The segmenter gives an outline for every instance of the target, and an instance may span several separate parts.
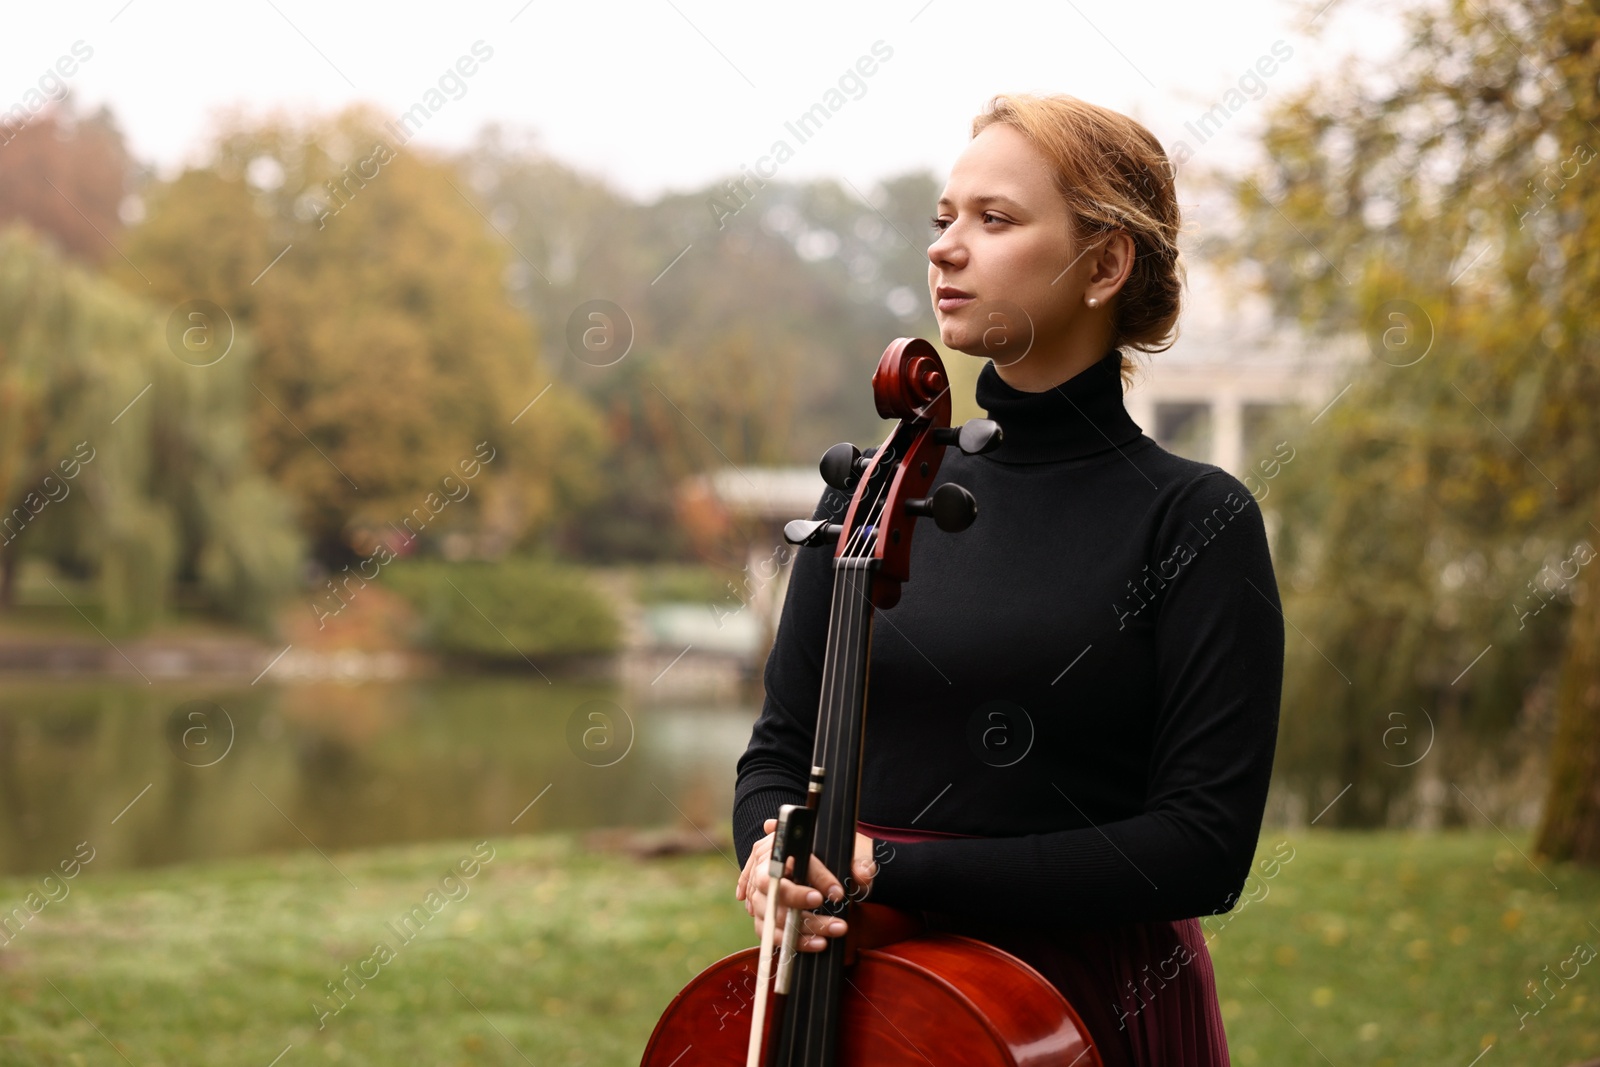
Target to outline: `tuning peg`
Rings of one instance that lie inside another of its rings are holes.
[[[822,520],[801,520],[797,519],[787,523],[784,528],[784,538],[791,544],[809,547],[831,541],[836,541],[843,531],[843,525]]]
[[[910,514],[931,516],[939,528],[947,532],[958,532],[967,528],[975,519],[977,511],[976,500],[969,491],[953,483],[945,483],[937,488],[931,497],[906,500],[905,508]]]
[[[852,481],[860,465],[862,455],[859,449],[853,444],[847,442],[834,445],[826,451],[819,464],[819,469],[826,483],[832,487],[844,492],[850,492],[854,488]]]
[[[1003,439],[1003,430],[996,421],[989,419],[969,419],[960,427],[951,427],[935,430],[933,439],[936,443],[944,445],[957,445],[963,453],[971,455],[986,453],[999,446]]]

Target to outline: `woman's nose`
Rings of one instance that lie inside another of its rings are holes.
[[[952,235],[953,226],[938,235],[928,248],[927,255],[933,265],[959,265],[965,251],[958,238]]]

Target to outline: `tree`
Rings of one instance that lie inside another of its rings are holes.
[[[93,266],[118,255],[114,246],[122,227],[119,210],[131,179],[132,163],[110,111],[104,107],[87,116],[78,115],[69,96],[16,130],[0,127],[0,226],[12,221],[24,222],[37,232],[51,236],[66,253]]]
[[[462,163],[490,214],[521,254],[511,263],[515,297],[541,327],[547,372],[591,398],[607,414],[608,446],[603,493],[564,522],[559,539],[570,554],[596,560],[682,558],[690,547],[674,519],[674,492],[681,477],[727,464],[813,464],[827,447],[841,440],[875,441],[881,428],[868,385],[882,348],[893,338],[932,330],[926,291],[927,216],[938,193],[932,177],[918,172],[883,183],[869,203],[836,182],[725,182],[641,204],[563,165],[509,131],[491,127]],[[574,316],[595,299],[611,302],[632,326],[633,344],[625,358],[584,360],[572,352],[568,332]]]
[[[536,536],[596,482],[600,424],[589,403],[570,389],[544,387],[533,330],[506,298],[505,276],[512,251],[490,228],[470,187],[448,163],[398,145],[374,113],[360,108],[298,126],[280,118],[253,125],[232,119],[214,146],[211,161],[149,191],[147,218],[129,234],[128,255],[167,302],[211,299],[259,344],[259,367],[251,378],[253,450],[266,470],[298,503],[300,521],[323,561],[338,563],[384,538],[419,531],[483,442],[493,458],[450,519],[450,530],[473,533],[478,554],[495,555]]]
[[[1561,859],[1571,859],[1591,865],[1600,865],[1600,568],[1592,567],[1585,572],[1568,634],[1568,642],[1557,692],[1558,726],[1552,753],[1549,788],[1537,837],[1537,850]],[[1595,512],[1593,524],[1600,529],[1600,511]]]
[[[1327,414],[1293,443],[1311,462],[1290,467],[1273,502],[1284,517],[1279,563],[1287,612],[1307,638],[1289,645],[1280,768],[1329,799],[1347,781],[1360,785],[1327,821],[1374,824],[1417,778],[1382,741],[1401,716],[1420,727],[1423,711],[1454,741],[1438,759],[1455,774],[1492,747],[1464,742],[1504,737],[1529,690],[1559,675],[1559,693],[1588,693],[1595,683],[1593,655],[1573,654],[1596,599],[1575,613],[1573,561],[1600,538],[1588,525],[1600,493],[1600,310],[1591,297],[1600,279],[1600,184],[1578,176],[1595,156],[1596,73],[1600,73],[1600,17],[1591,7],[1540,0],[1477,0],[1421,10],[1409,16],[1409,46],[1381,72],[1347,68],[1298,92],[1272,111],[1263,140],[1264,162],[1226,183],[1245,220],[1229,246],[1235,265],[1252,264],[1277,309],[1320,336],[1360,330],[1376,356]],[[1564,779],[1551,808],[1566,812],[1591,786]],[[1582,714],[1582,702],[1564,695],[1563,718]]]
[[[246,430],[251,352],[244,342],[214,367],[193,366],[167,348],[166,317],[116,286],[63,262],[60,254],[25,227],[16,224],[0,233],[0,520],[0,590],[8,604],[16,565],[26,555],[48,560],[64,571],[96,578],[103,617],[113,629],[134,630],[158,617],[176,589],[193,589],[213,611],[258,624],[266,623],[275,601],[295,580],[302,550],[285,501],[250,465]]]

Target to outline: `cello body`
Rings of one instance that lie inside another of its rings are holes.
[[[993,945],[957,934],[928,933],[860,952],[840,1001],[840,1033],[835,1055],[838,1067],[1086,1067],[1102,1067],[1081,1019],[1059,992],[1030,965]],[[741,1067],[745,1064],[759,949],[753,947],[728,955],[700,973],[674,1000],[659,1021],[643,1056],[642,1067]],[[770,1006],[766,1016],[768,1033],[782,1016]]]

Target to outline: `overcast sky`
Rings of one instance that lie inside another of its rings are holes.
[[[623,4],[507,0],[422,5],[300,0],[109,0],[95,3],[14,5],[0,41],[0,110],[26,103],[60,58],[93,51],[65,80],[82,105],[110,104],[138,157],[169,171],[196,156],[220,107],[329,112],[361,99],[396,117],[419,102],[442,102],[413,143],[459,148],[492,120],[534,131],[551,154],[640,197],[693,187],[755,165],[782,138],[795,153],[780,169],[781,178],[843,177],[864,189],[880,178],[923,166],[942,176],[966,140],[969,121],[994,92],[1065,91],[1144,120],[1173,154],[1183,140],[1200,164],[1225,164],[1247,153],[1266,104],[1349,53],[1375,58],[1399,41],[1396,17],[1366,0],[1342,0],[1307,27],[1309,8],[1282,0],[1237,0],[1225,6],[1184,2],[894,0],[771,5],[720,0],[644,0]],[[838,110],[803,144],[784,124],[830,99]],[[1186,125],[1227,100],[1242,102],[1203,143]],[[1281,58],[1268,78],[1249,73],[1276,47]],[[853,71],[877,47],[869,77]]]

